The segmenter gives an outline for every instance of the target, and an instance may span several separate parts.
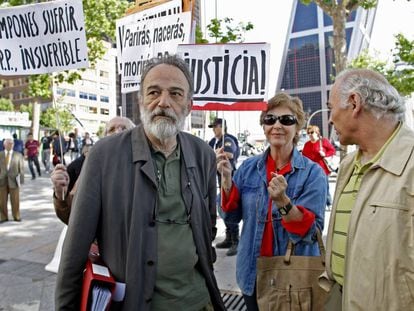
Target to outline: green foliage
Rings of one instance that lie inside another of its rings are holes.
[[[42,112],[40,119],[40,123],[43,127],[52,128],[58,128],[64,131],[64,132],[68,132],[72,129],[74,121],[74,118],[70,111],[66,109],[58,108],[60,109],[53,108],[49,108]],[[59,120],[59,125],[58,127],[57,120],[58,118]]]
[[[208,35],[212,38],[214,38],[216,43],[222,43],[237,42],[239,43],[244,42],[244,34],[254,28],[253,24],[250,22],[245,23],[241,22],[235,25],[232,18],[226,18],[222,19],[211,19],[210,24],[207,25]],[[200,29],[196,30],[196,43],[208,43],[207,39],[203,38],[203,34]]]
[[[375,70],[384,75],[387,79],[398,91],[403,96],[410,95],[414,90],[414,40],[410,41],[401,34],[395,36],[396,40],[394,49],[393,50],[393,62],[390,64],[383,60],[379,60],[377,56],[372,56],[366,51],[360,54],[357,58],[350,62],[349,67],[354,68],[367,68]]]
[[[14,111],[14,106],[11,100],[9,99],[4,98],[0,98],[0,111]]]
[[[28,112],[29,114],[29,120],[32,120],[33,105],[31,104],[27,105],[23,104],[21,106],[20,104],[19,111],[22,112]]]

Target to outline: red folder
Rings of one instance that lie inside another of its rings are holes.
[[[85,268],[83,279],[81,299],[81,311],[90,311],[93,304],[94,295],[93,297],[93,289],[97,287],[107,288],[110,292],[111,298],[115,289],[116,282],[109,269],[101,262],[95,263],[88,259]],[[109,303],[105,309],[105,310],[109,310],[110,304],[110,299]]]

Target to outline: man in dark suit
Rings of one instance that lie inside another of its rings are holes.
[[[139,106],[142,124],[131,130],[102,139],[95,144],[84,163],[74,199],[57,278],[55,310],[79,310],[83,272],[91,242],[96,238],[98,243],[101,257],[118,283],[116,298],[111,304],[112,310],[138,310],[142,311],[157,310],[225,310],[213,271],[215,255],[212,245],[216,232],[216,159],[214,151],[198,137],[182,131],[192,106],[193,78],[185,61],[175,56],[167,56],[146,61],[141,77]]]
[[[24,156],[19,152],[13,151],[13,146],[14,144],[13,139],[5,139],[3,143],[4,146],[4,150],[0,152],[0,222],[8,221],[8,211],[7,207],[8,201],[8,196],[10,195],[13,219],[16,221],[21,221],[19,206],[19,196],[20,184],[23,184],[24,180]]]

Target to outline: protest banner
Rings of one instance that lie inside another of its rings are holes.
[[[149,59],[169,54],[175,54],[179,44],[189,43],[191,36],[191,12],[183,12],[185,13],[176,14],[130,24],[124,25],[125,32],[123,38],[120,38],[118,49],[122,49],[120,62],[124,65],[121,75],[121,92],[124,93],[139,90],[139,83],[143,67]]]
[[[263,110],[266,106],[269,76],[270,52],[270,45],[266,43],[239,43],[235,44],[218,44],[178,45],[177,53],[187,62],[194,77],[194,83],[193,110],[209,110],[232,111]]]
[[[60,0],[56,1],[4,8],[0,9],[0,75],[24,75],[48,73],[84,67],[88,67],[88,61],[82,0]]]
[[[171,1],[161,4],[155,6],[133,14],[128,15],[117,20],[116,23],[116,41],[118,49],[117,48],[118,65],[118,69],[119,73],[123,73],[122,72],[123,63],[119,60],[122,60],[122,56],[123,50],[121,42],[123,41],[127,34],[127,29],[126,25],[132,24],[171,15],[178,14],[182,12],[182,0],[171,0]]]

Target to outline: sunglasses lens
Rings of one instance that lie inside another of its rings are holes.
[[[282,125],[289,126],[294,124],[297,123],[296,117],[292,115],[287,115],[277,116],[270,114],[268,115],[266,115],[263,119],[263,123],[266,125],[274,125],[277,121],[278,120]]]
[[[269,115],[264,116],[263,123],[266,125],[274,125],[276,122],[278,118],[279,117],[277,117],[273,115],[269,114]]]
[[[283,115],[279,117],[279,120],[282,125],[289,126],[294,124],[298,121],[296,121],[296,117],[292,115]]]

